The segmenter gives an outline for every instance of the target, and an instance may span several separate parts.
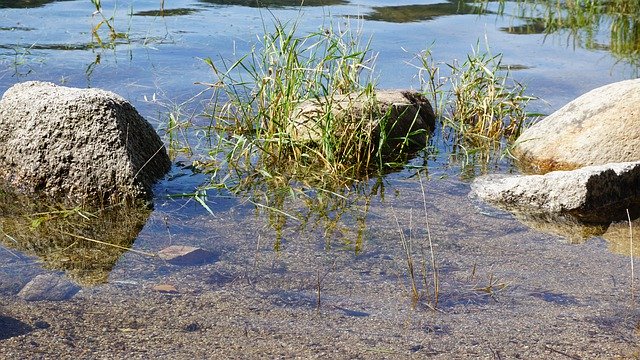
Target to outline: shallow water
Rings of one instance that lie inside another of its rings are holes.
[[[531,110],[548,114],[582,93],[605,84],[634,77],[638,69],[615,58],[605,49],[585,50],[566,31],[548,35],[512,30],[527,23],[521,18],[494,15],[495,5],[484,15],[475,14],[474,6],[455,1],[308,1],[303,8],[291,7],[292,1],[269,1],[271,12],[256,6],[256,1],[166,1],[167,16],[158,16],[159,0],[103,2],[104,14],[114,14],[116,30],[128,32],[129,40],[118,40],[114,49],[95,47],[90,30],[99,22],[89,1],[64,1],[0,1],[0,93],[20,81],[39,80],[77,87],[96,87],[111,90],[127,98],[156,128],[162,128],[172,107],[179,103],[186,114],[201,112],[206,96],[192,98],[213,78],[202,58],[230,58],[247,50],[263,30],[263,21],[272,15],[282,19],[301,19],[301,31],[312,31],[326,24],[330,17],[341,24],[347,16],[355,18],[378,55],[375,69],[379,88],[417,88],[416,70],[408,64],[418,52],[430,47],[437,61],[463,60],[478,43],[482,49],[486,41],[494,55],[501,52],[515,79],[527,85],[528,93],[545,100],[533,103]],[[183,270],[135,253],[126,253],[110,265],[105,285],[85,289],[90,298],[126,288],[168,282],[184,285],[191,296],[252,277],[246,274],[259,273],[266,289],[262,294],[278,306],[315,307],[313,286],[284,283],[299,278],[308,280],[324,272],[352,270],[361,274],[360,280],[347,278],[342,286],[386,286],[383,279],[407,278],[398,231],[416,239],[425,237],[425,222],[433,226],[441,252],[442,272],[451,276],[444,285],[442,307],[451,309],[462,304],[482,305],[491,300],[467,289],[458,279],[470,269],[458,269],[457,258],[485,247],[477,239],[522,242],[507,250],[519,254],[542,243],[569,255],[575,245],[528,230],[508,215],[490,212],[486,215],[467,198],[469,173],[477,173],[473,167],[462,176],[459,165],[449,165],[445,153],[428,159],[427,212],[432,217],[425,221],[419,179],[411,168],[384,177],[384,197],[374,193],[374,181],[348,194],[348,200],[329,199],[343,216],[335,225],[312,214],[307,222],[288,219],[280,234],[276,225],[282,218],[270,217],[242,199],[209,191],[207,202],[213,215],[192,199],[172,196],[192,192],[207,179],[177,162],[169,176],[155,187],[155,207],[136,239],[132,249],[154,253],[171,244],[199,246],[214,251],[221,264]],[[27,251],[5,240],[1,249],[3,281],[0,290],[7,295],[15,294],[23,283],[47,266],[47,259],[21,255]],[[490,262],[502,249],[494,253],[476,258],[484,277],[498,267],[504,276],[523,277],[543,290],[529,290],[534,298],[547,302],[579,304],[570,291],[566,294],[545,288],[544,271],[529,274]],[[335,285],[335,295],[327,295],[334,308],[351,317],[366,317],[369,310],[356,309],[347,291]],[[624,257],[606,253],[606,242],[589,242],[585,248],[619,267]],[[303,219],[310,211],[300,204],[287,204],[285,209]],[[616,253],[627,255],[628,243],[608,245]],[[597,36],[606,44],[606,31]],[[425,159],[413,159],[413,164],[421,164]],[[370,307],[387,306],[374,301]],[[579,284],[579,277],[569,280]]]

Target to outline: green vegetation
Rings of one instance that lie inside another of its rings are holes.
[[[242,178],[269,177],[280,177],[297,181],[326,181],[324,174],[339,174],[344,178],[354,178],[368,168],[372,159],[369,147],[371,139],[364,129],[371,119],[384,115],[375,112],[372,77],[362,76],[372,62],[367,43],[362,45],[358,32],[331,26],[305,36],[297,35],[297,23],[284,24],[275,19],[275,31],[266,33],[260,44],[238,60],[231,62],[223,58],[218,66],[210,59],[206,60],[214,72],[215,82],[210,134],[220,136],[215,142],[218,147],[212,150],[212,160],[203,165],[209,171],[217,172],[221,165],[217,154],[225,154],[223,162]],[[314,141],[292,136],[302,107],[306,101],[314,101],[320,106],[313,130],[319,132],[319,138]],[[370,112],[361,117],[338,117],[332,109],[341,95],[355,94],[359,101],[372,103]],[[267,168],[270,174],[263,174]]]
[[[511,143],[517,138],[523,129],[537,118],[538,114],[528,113],[525,106],[535,98],[525,94],[526,87],[510,77],[509,67],[502,66],[502,55],[491,55],[487,45],[487,51],[481,51],[478,43],[464,62],[454,61],[446,63],[436,63],[433,59],[431,51],[427,50],[418,55],[420,80],[426,93],[430,95],[440,117],[443,137],[444,147],[452,149],[452,160],[459,159],[463,166],[468,164],[486,166],[501,159]],[[442,69],[449,69],[449,74],[442,74]]]
[[[101,0],[90,0],[96,9],[92,17],[97,17],[99,21],[92,29],[92,39],[102,48],[114,48],[117,40],[128,39],[128,33],[118,32],[115,27],[115,16],[113,15],[109,17],[105,16],[101,3]],[[105,42],[100,34],[100,30],[104,25],[107,29],[107,36],[110,41]]]

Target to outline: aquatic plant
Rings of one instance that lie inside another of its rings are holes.
[[[431,234],[427,209],[427,203],[424,185],[421,173],[418,172],[422,194],[425,221],[424,225],[426,229],[426,239],[424,239],[424,243],[412,238],[413,224],[413,212],[411,208],[409,215],[409,236],[406,235],[393,207],[391,209],[399,234],[400,242],[403,249],[407,267],[407,273],[410,289],[412,304],[414,308],[424,299],[424,305],[433,310],[437,310],[440,294],[440,282],[439,271],[435,254],[433,240]],[[414,245],[418,241],[420,264],[416,263],[414,259],[415,254]],[[428,250],[429,256],[425,255],[425,246]]]
[[[442,126],[442,134],[445,141],[449,141],[452,148],[452,159],[459,159],[463,164],[471,162],[485,166],[500,159],[510,145],[526,126],[531,124],[540,115],[526,111],[527,104],[536,98],[525,94],[526,87],[512,78],[508,66],[502,65],[502,54],[491,55],[488,44],[485,51],[480,50],[479,41],[462,63],[457,60],[445,63],[438,63],[434,61],[431,51],[427,49],[418,55],[418,74],[424,92],[433,100]],[[449,70],[448,74],[443,74],[443,68]]]
[[[285,180],[318,182],[335,181],[346,183],[384,163],[382,150],[388,139],[384,135],[377,137],[367,130],[374,119],[379,119],[382,124],[387,115],[377,105],[374,90],[375,81],[371,72],[375,56],[370,54],[369,43],[362,41],[360,29],[330,25],[310,34],[298,35],[297,22],[283,23],[275,18],[273,31],[266,31],[260,42],[248,53],[233,62],[222,58],[217,62],[206,59],[215,76],[213,108],[210,115],[212,134],[220,135],[210,161],[206,164],[209,170],[218,167],[219,155],[224,155],[223,162],[243,179],[255,175],[268,177],[281,176]],[[313,140],[305,136],[295,136],[302,130],[299,120],[302,107],[309,104],[316,104],[317,108],[312,121]],[[346,111],[346,116],[336,114],[335,108],[344,107],[345,98],[349,107],[356,107],[355,103],[366,104],[364,112]]]
[[[93,15],[94,18],[98,16],[99,22],[91,28],[92,39],[95,40],[99,47],[106,48],[112,48],[115,46],[117,39],[128,39],[128,33],[118,32],[115,27],[115,15],[108,17],[104,14],[103,9],[101,4],[101,0],[91,0],[91,1],[95,8]],[[109,41],[106,43],[100,35],[100,29],[106,25]]]

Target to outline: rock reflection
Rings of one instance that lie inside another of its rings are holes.
[[[41,7],[50,3],[62,1],[75,1],[73,0],[0,0],[0,8],[30,8]]]
[[[54,205],[36,202],[21,195],[17,195],[0,189],[0,244],[7,248],[17,250],[27,255],[38,257],[44,268],[64,271],[68,276],[81,285],[94,285],[106,282],[110,272],[120,257],[131,247],[149,215],[151,210],[121,205],[95,211],[86,211],[80,208],[67,209]]]
[[[438,17],[450,15],[478,14],[480,10],[478,7],[468,4],[464,1],[456,1],[454,0],[443,3],[424,5],[409,5],[393,6],[373,7],[373,12],[364,16],[365,19],[370,20],[400,23],[414,22],[432,20]]]
[[[569,215],[529,214],[515,213],[514,216],[524,224],[536,230],[558,236],[562,237],[572,244],[580,244],[594,237],[600,237],[607,241],[609,250],[614,253],[626,256],[636,256],[640,255],[640,218],[635,210],[631,215],[631,223],[628,221],[619,221],[602,224],[587,223]]]
[[[198,0],[201,2],[218,5],[236,5],[250,7],[298,7],[302,6],[309,7],[320,6],[343,5],[348,3],[350,1],[344,0],[272,0]]]

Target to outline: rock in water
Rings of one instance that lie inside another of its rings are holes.
[[[18,296],[28,301],[40,301],[44,300],[55,301],[59,301],[66,300],[74,296],[81,288],[61,275],[51,274],[41,274],[36,277],[24,286],[24,287],[18,294]]]
[[[318,99],[302,102],[293,112],[291,122],[288,131],[292,137],[297,140],[316,142],[321,142],[324,127],[322,121],[329,110],[334,120],[343,125],[334,127],[336,131],[349,134],[358,133],[363,134],[370,144],[376,146],[383,132],[387,141],[385,151],[390,152],[397,151],[402,144],[406,144],[405,150],[420,149],[426,146],[428,135],[435,127],[435,116],[432,106],[424,96],[417,92],[405,90],[376,90],[372,94],[362,93],[357,93],[342,95],[335,95],[331,98]]]
[[[215,261],[215,254],[207,250],[199,248],[188,246],[172,245],[158,252],[160,258],[172,264],[185,266],[202,264]]]
[[[555,170],[569,170],[584,166],[635,161],[640,160],[640,78],[611,84],[595,89],[579,97],[544,119],[524,131],[516,141],[513,153],[525,170],[537,173],[544,173]]]
[[[0,178],[4,183],[23,193],[41,195],[75,205],[79,204],[104,205],[134,198],[150,198],[153,182],[162,177],[169,170],[171,163],[163,143],[151,125],[123,98],[111,92],[97,89],[83,89],[58,86],[51,83],[31,81],[17,84],[8,89],[0,101]]]
[[[640,202],[640,162],[628,162],[586,167],[570,171],[556,171],[541,175],[489,175],[476,178],[471,186],[473,194],[486,201],[511,211],[518,211],[539,214],[572,215],[582,221],[596,223],[605,223],[626,218],[625,209],[637,207]]]

